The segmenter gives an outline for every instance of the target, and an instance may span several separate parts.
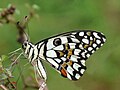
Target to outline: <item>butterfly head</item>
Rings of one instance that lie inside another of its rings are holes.
[[[25,50],[26,49],[28,45],[28,41],[24,41],[22,45],[22,48]]]

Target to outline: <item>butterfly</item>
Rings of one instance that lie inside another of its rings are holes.
[[[84,73],[86,69],[86,65],[85,64],[87,59],[98,49],[105,43],[106,39],[106,37],[101,33],[96,31],[90,30],[76,30],[78,31],[73,31],[60,34],[50,37],[46,39],[42,40],[39,42],[35,44],[31,43],[27,36],[26,35],[26,39],[23,41],[22,46],[24,54],[29,60],[29,61],[34,67],[36,71],[39,75],[39,76],[45,80],[47,80],[46,70],[45,69],[42,63],[42,61],[45,61],[49,63],[55,70],[61,74],[61,76],[62,76],[71,80],[78,80]]]

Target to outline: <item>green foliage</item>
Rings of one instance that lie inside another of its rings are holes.
[[[2,55],[0,59],[0,81],[2,81],[8,78],[12,77],[12,74],[9,68],[7,68],[4,66],[3,65],[4,62],[9,60],[8,57],[9,56],[3,55]]]

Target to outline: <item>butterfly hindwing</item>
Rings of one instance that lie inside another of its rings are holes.
[[[80,31],[75,31],[62,34],[43,40],[45,45],[44,46],[44,56],[47,61],[64,77],[69,78],[71,80],[78,80],[83,74],[86,69],[85,62],[89,57],[92,53],[93,53],[103,45],[106,39],[104,35],[102,33],[94,31],[88,30],[84,30]]]

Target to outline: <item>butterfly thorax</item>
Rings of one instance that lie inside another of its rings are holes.
[[[41,58],[44,59],[43,55],[41,50],[43,50],[41,48],[42,44],[40,43],[37,45],[35,45],[28,41],[24,41],[23,45],[22,46],[23,51],[26,58],[29,59],[29,62],[32,63],[37,60]]]

